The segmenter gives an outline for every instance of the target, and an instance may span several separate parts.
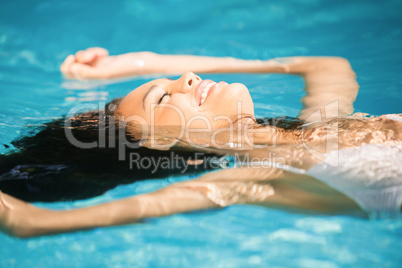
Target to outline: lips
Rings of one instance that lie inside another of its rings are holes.
[[[211,80],[204,80],[197,86],[196,90],[197,94],[196,96],[197,104],[200,106],[205,100],[205,95],[210,88],[215,82],[214,82]]]
[[[204,80],[197,86],[196,91],[197,94],[196,99],[198,104],[200,107],[216,88],[223,84],[227,84],[227,83],[222,81],[222,82],[217,83],[211,80]]]

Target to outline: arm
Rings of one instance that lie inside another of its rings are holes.
[[[80,51],[73,55],[68,56],[60,68],[62,73],[69,78],[84,79],[105,79],[148,74],[162,74],[175,75],[190,71],[197,73],[249,73],[284,72],[287,67],[274,61],[245,60],[228,57],[215,57],[184,55],[163,55],[150,52],[135,52],[123,54],[115,56],[109,56],[108,51],[102,48],[90,48],[84,51]]]
[[[300,75],[304,78],[306,95],[302,99],[303,108],[299,114],[299,118],[308,122],[321,121],[336,117],[343,117],[353,113],[354,109],[353,104],[356,98],[359,88],[359,86],[356,80],[356,76],[349,62],[345,58],[331,57],[292,57],[284,60],[289,67],[289,73]]]
[[[281,58],[269,60],[246,60],[227,57],[214,57],[183,55],[162,55],[150,52],[136,52],[113,56],[108,56],[108,51],[101,48],[90,48],[85,51],[80,51],[66,58],[61,67],[62,73],[69,78],[86,79],[104,79],[147,74],[181,74],[187,71],[198,73],[285,73],[303,76],[305,81],[306,96],[302,100],[303,108],[299,115],[300,119],[308,121],[325,120],[321,116],[329,118],[334,117],[345,116],[353,112],[353,103],[357,95],[359,86],[356,81],[356,77],[348,61],[342,58],[332,57],[299,57]]]
[[[197,210],[217,206],[201,193],[184,187],[167,187],[167,188],[148,194],[140,195],[129,198],[84,208],[61,211],[50,210],[36,207],[30,204],[3,193],[0,193],[0,230],[10,235],[20,237],[28,237],[76,231],[99,227],[110,226],[135,223],[145,218],[158,217],[184,212]]]
[[[223,207],[233,204],[245,203],[283,209],[327,213],[343,213],[353,211],[358,209],[356,204],[348,198],[309,176],[295,174],[272,168],[240,168],[238,169],[229,169],[207,174],[196,180],[173,184],[153,193],[140,195],[129,198],[85,208],[75,209],[67,211],[55,211],[38,208],[5,194],[1,194],[0,203],[0,229],[9,234],[21,237],[26,237],[73,231],[99,227],[134,223],[146,218],[157,217],[203,209]]]

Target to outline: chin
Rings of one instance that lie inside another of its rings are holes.
[[[235,96],[238,101],[241,101],[242,109],[242,113],[245,114],[253,115],[254,117],[254,106],[253,101],[249,92],[248,88],[244,85],[240,83],[233,83],[228,86],[228,92],[230,92],[230,95]]]

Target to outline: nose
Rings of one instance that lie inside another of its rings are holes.
[[[174,84],[172,89],[172,93],[187,93],[189,92],[198,85],[201,80],[201,78],[195,74],[191,72],[186,72],[177,80],[176,80]]]

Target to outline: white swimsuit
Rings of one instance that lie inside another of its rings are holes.
[[[307,171],[307,174],[316,178],[348,196],[357,202],[359,206],[373,216],[380,217],[386,216],[395,217],[401,216],[402,194],[402,146],[397,145],[368,144],[359,147],[330,152],[323,163],[315,165]]]
[[[346,195],[356,202],[359,206],[373,217],[402,217],[402,144],[393,145],[379,144],[368,144],[357,147],[339,150],[330,152],[322,163],[314,165],[307,171],[289,166],[278,166],[273,163],[263,163],[295,173],[308,174],[325,183],[336,190]],[[397,114],[385,115],[385,117],[395,121],[402,122],[402,115]],[[248,163],[238,162],[236,166],[248,165]]]

